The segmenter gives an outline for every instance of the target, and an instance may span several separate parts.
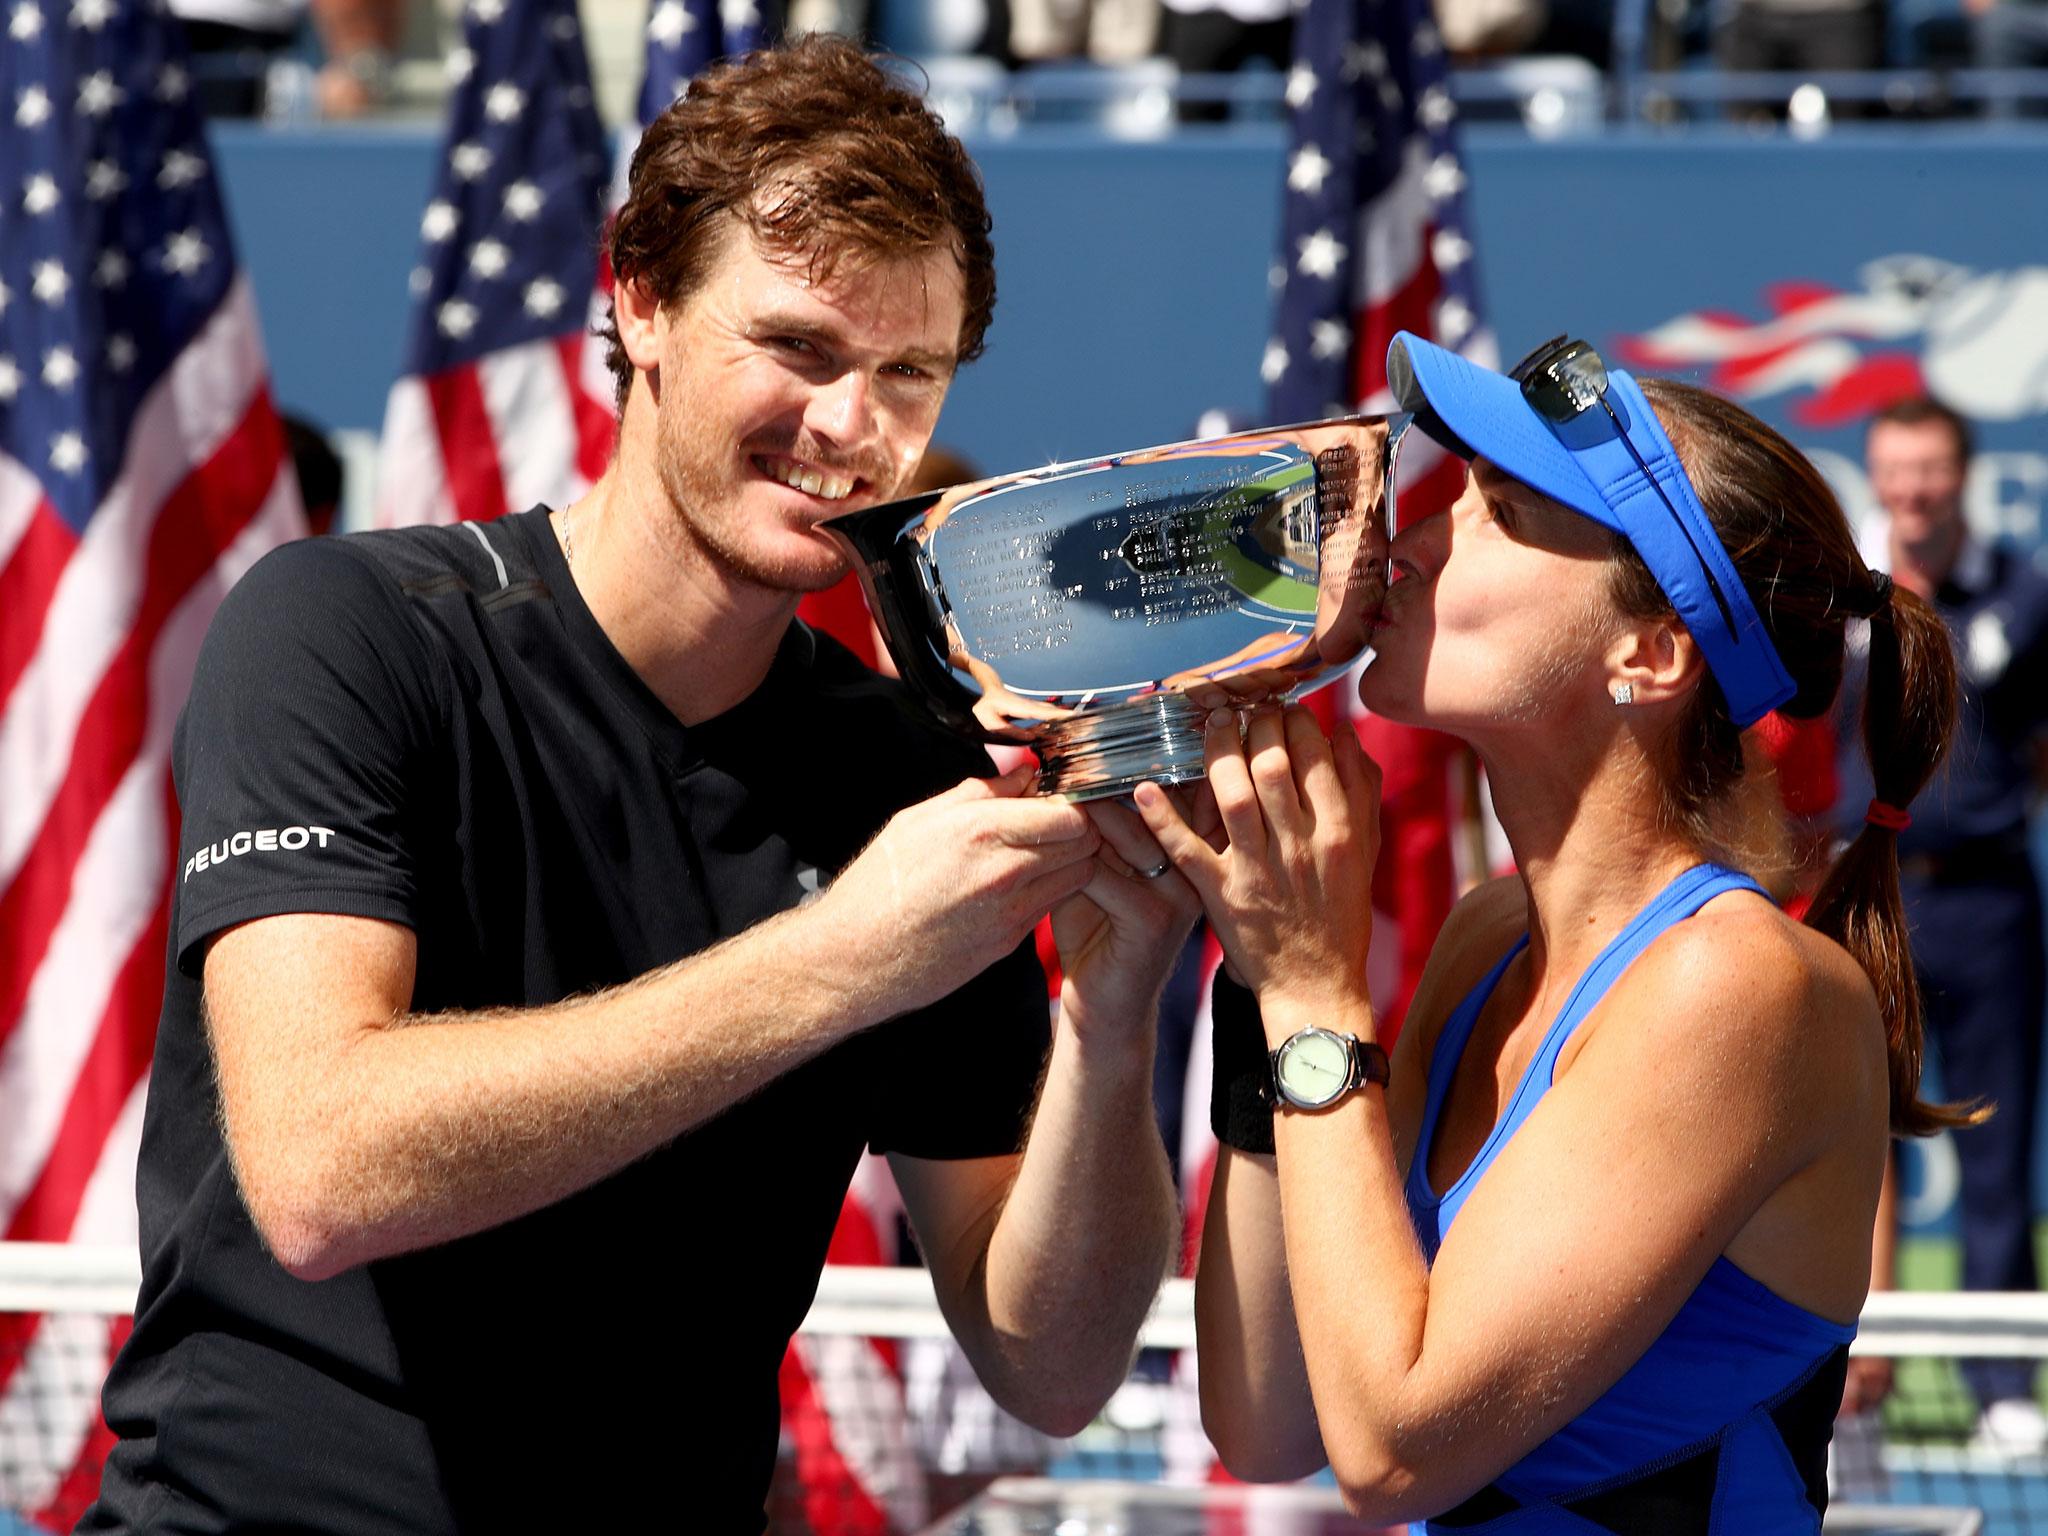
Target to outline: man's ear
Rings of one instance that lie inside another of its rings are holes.
[[[1639,706],[1685,698],[1706,675],[1704,659],[1690,632],[1674,617],[1630,621],[1610,647],[1606,660],[1609,693],[1626,687],[1630,703]]]
[[[664,328],[661,307],[638,281],[622,278],[616,282],[614,289],[615,320],[622,347],[629,362],[640,371],[651,372],[659,366],[662,335]]]

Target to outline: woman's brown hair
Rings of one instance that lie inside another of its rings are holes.
[[[1940,616],[1920,597],[1867,570],[1834,492],[1806,458],[1778,433],[1726,399],[1683,383],[1652,379],[1641,382],[1798,690],[1780,711],[1797,720],[1821,717],[1832,708],[1844,675],[1848,620],[1869,619],[1868,682],[1861,725],[1878,801],[1904,809],[1931,778],[1948,744],[1956,713],[1957,681],[1952,641]],[[1875,989],[1887,1038],[1893,1130],[1914,1136],[1980,1121],[1989,1110],[1928,1103],[1918,1095],[1923,1053],[1921,1002],[1912,964],[1901,895],[1895,831],[1867,821],[1827,873],[1807,913],[1807,924],[1839,942],[1862,967]],[[1670,814],[1700,844],[1713,844],[1718,815],[1744,768],[1742,742],[1718,684],[1707,678],[1679,724],[1668,790]],[[1633,547],[1617,536],[1614,592],[1623,611],[1640,618],[1669,615],[1672,607]]]
[[[963,146],[917,96],[891,80],[865,52],[842,38],[815,35],[715,64],[646,129],[632,159],[628,194],[608,232],[607,251],[615,281],[633,281],[662,307],[679,304],[700,286],[734,221],[770,250],[808,263],[812,279],[823,280],[840,262],[864,263],[943,249],[955,257],[964,280],[965,306],[957,362],[978,357],[996,300],[991,223],[977,172]],[[614,315],[598,326],[622,410],[634,372],[619,341]]]

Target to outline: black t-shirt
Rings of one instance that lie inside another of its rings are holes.
[[[401,1532],[567,1530],[759,1531],[776,1446],[778,1362],[808,1305],[848,1179],[864,1147],[948,1159],[1016,1149],[1048,1041],[1043,977],[1027,944],[943,1003],[844,1042],[702,1127],[575,1197],[498,1228],[311,1284],[290,1277],[264,1251],[229,1171],[199,1012],[206,941],[231,924],[285,912],[353,913],[408,925],[418,938],[417,1011],[540,1004],[643,974],[791,907],[847,862],[894,810],[987,768],[985,755],[926,722],[903,691],[798,624],[759,690],[723,717],[685,729],[643,685],[581,603],[541,509],[497,522],[298,543],[268,556],[230,593],[208,637],[173,757],[185,823],[167,982],[137,1178],[145,1275],[135,1329],[106,1386],[105,1413],[120,1438],[87,1530]]]

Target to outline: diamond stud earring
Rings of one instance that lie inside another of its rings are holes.
[[[1612,692],[1614,701],[1617,706],[1625,706],[1633,704],[1633,685],[1627,681],[1614,685]]]

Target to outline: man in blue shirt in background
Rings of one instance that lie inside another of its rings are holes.
[[[1964,1289],[2000,1291],[2036,1290],[2030,1174],[2048,980],[2044,959],[2042,897],[2028,849],[2028,816],[2040,776],[2043,728],[2048,725],[2048,572],[2023,552],[1970,535],[1962,499],[1973,444],[1969,424],[1950,408],[1925,397],[1900,402],[1877,416],[1869,431],[1865,459],[1880,513],[1865,527],[1865,560],[1935,605],[1954,634],[1963,689],[1955,740],[1942,771],[1914,806],[1913,823],[1900,837],[1901,884],[1913,933],[1914,959],[1946,1096],[1959,1100],[1982,1098],[1998,1105],[1989,1122],[1957,1133]],[[1979,1443],[2016,1454],[2048,1451],[2048,1421],[2033,1395],[2033,1362],[1980,1360],[1965,1363],[1965,1377],[1981,1408]],[[1843,695],[1840,813],[1846,835],[1860,825],[1871,790],[1856,728],[1865,682],[1859,650]]]

